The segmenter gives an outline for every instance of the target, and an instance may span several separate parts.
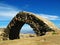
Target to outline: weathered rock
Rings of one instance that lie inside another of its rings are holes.
[[[8,40],[8,34],[7,34],[4,32],[5,28],[0,28],[0,40]]]
[[[42,17],[32,13],[28,12],[19,12],[11,21],[8,25],[4,32],[10,37],[8,38],[12,40],[15,39],[19,39],[20,38],[19,35],[20,31],[22,27],[25,23],[31,26],[32,30],[33,29],[37,36],[41,36],[46,34],[46,32],[51,31],[55,31],[59,29],[50,21]]]

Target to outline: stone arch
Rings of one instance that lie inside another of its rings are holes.
[[[25,23],[31,26],[32,30],[33,29],[37,36],[40,36],[45,35],[48,30],[52,30],[46,23],[35,16],[34,14],[26,12],[19,12],[11,21],[8,25],[5,31],[6,35],[7,33],[9,37],[9,39],[13,40],[14,39],[19,39],[20,38],[19,35],[20,32],[18,31],[20,31],[22,27]]]

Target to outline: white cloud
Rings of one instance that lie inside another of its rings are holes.
[[[60,20],[60,17],[56,15],[52,15],[42,14],[38,14],[41,16],[47,19],[52,20]]]
[[[0,3],[0,20],[10,19],[12,17],[13,18],[19,11],[17,8],[14,7],[6,4],[2,4],[2,3]],[[60,20],[60,17],[55,15],[47,15],[47,14],[37,14],[43,17],[49,19],[49,20]],[[1,15],[2,17],[6,17],[6,18],[1,18]],[[28,7],[28,5],[25,6]],[[20,10],[20,11],[22,11]],[[9,18],[8,18],[9,17]]]
[[[0,28],[6,27],[7,26],[7,22],[8,24],[11,20],[19,11],[18,9],[12,6],[5,4],[0,3]]]
[[[19,11],[18,9],[12,6],[5,4],[0,3],[0,28],[6,27],[7,26],[7,22],[8,24],[11,20]]]
[[[11,20],[20,11],[17,8],[14,7],[6,4],[2,4],[2,3],[0,3],[0,21],[6,21],[6,20]],[[21,11],[21,10],[20,10]]]
[[[0,16],[11,16],[12,17],[16,15],[16,13],[18,13],[19,12],[17,8],[10,6],[6,4],[1,4],[0,2]]]

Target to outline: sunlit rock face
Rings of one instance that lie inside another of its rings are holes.
[[[8,40],[9,38],[8,39],[8,34],[7,34],[4,32],[5,28],[0,28],[0,40]]]
[[[28,12],[19,12],[11,21],[8,25],[6,29],[4,31],[7,35],[8,33],[9,39],[13,40],[14,39],[19,39],[20,38],[19,35],[21,29],[24,24],[26,24],[30,25],[33,30],[36,34],[38,36],[42,36],[46,34],[46,32],[51,31],[55,31],[55,29],[57,29],[54,24],[49,21],[46,19],[42,17],[32,13]]]

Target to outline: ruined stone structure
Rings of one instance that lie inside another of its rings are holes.
[[[32,13],[26,12],[19,12],[11,21],[8,25],[4,32],[7,34],[8,34],[9,39],[11,40],[15,39],[19,39],[20,38],[19,35],[21,29],[24,24],[26,24],[30,25],[33,30],[36,34],[37,36],[41,36],[46,34],[47,31],[53,31],[55,28],[54,29],[52,24],[51,26],[47,23],[51,23],[47,21],[49,20],[44,19],[46,20],[43,20],[44,18],[38,16]],[[43,19],[40,19],[41,18]],[[51,27],[52,27],[52,28],[51,29]]]

